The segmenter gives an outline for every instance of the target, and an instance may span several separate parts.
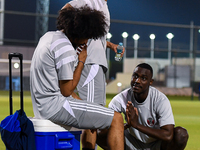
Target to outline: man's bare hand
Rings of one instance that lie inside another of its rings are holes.
[[[135,128],[136,128],[139,123],[138,120],[138,112],[137,108],[132,105],[132,102],[128,101],[126,109],[126,114],[128,126],[129,125]]]
[[[77,48],[77,50],[78,60],[83,62],[84,64],[87,56],[87,45],[85,44],[80,46]]]

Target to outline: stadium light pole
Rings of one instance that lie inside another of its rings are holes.
[[[137,58],[137,53],[138,49],[137,51],[138,45],[138,39],[141,37],[137,34],[134,34],[132,38],[134,39],[134,58]]]
[[[3,40],[4,36],[4,16],[5,4],[4,0],[0,0],[0,45],[3,45],[3,41],[4,39]]]
[[[192,58],[193,58],[194,45],[193,41],[194,43],[194,23],[192,20],[190,23],[190,48],[189,57]]]
[[[168,60],[170,61],[170,65],[172,65],[171,51],[172,49],[172,38],[175,36],[171,33],[169,33],[165,36],[168,38]]]
[[[117,84],[118,89],[118,93],[122,92],[121,91],[121,88],[122,84],[123,83],[119,82]]]
[[[110,55],[110,48],[107,48],[107,59],[108,69],[106,75],[106,79],[109,80],[109,69]],[[106,37],[108,42],[110,42],[110,40],[112,36],[112,34],[111,33],[107,33],[107,37]]]
[[[126,58],[126,53],[127,41],[128,33],[127,32],[123,32],[122,34],[123,40],[123,45],[125,49],[125,51],[123,57]]]
[[[128,33],[127,32],[123,32],[122,34],[123,40],[123,45],[125,49],[125,51],[123,57],[123,73],[124,71],[125,66],[124,68],[125,65],[126,53],[127,48],[126,50],[127,45],[127,41]]]
[[[150,34],[149,39],[150,37],[151,43],[150,49],[151,51],[151,56],[150,56],[152,60],[154,57],[154,44],[155,34]]]

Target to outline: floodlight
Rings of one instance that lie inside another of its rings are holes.
[[[121,81],[120,83],[119,81],[117,84],[118,87],[121,87],[122,85]]]
[[[112,35],[111,33],[107,33],[107,39],[109,39],[113,36]]]
[[[19,63],[14,63],[14,68],[17,69],[19,68]]]
[[[137,40],[141,37],[137,34],[134,34],[133,37],[134,40]]]
[[[155,38],[155,34],[150,34],[149,38],[152,40],[156,39]]]
[[[128,33],[127,32],[123,32],[122,35],[123,38],[127,38],[128,37]]]
[[[169,33],[165,36],[169,39],[171,39],[175,36],[171,33]]]

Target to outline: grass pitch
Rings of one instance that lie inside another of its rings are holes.
[[[189,134],[189,138],[188,143],[185,150],[200,150],[200,141],[199,143],[200,135],[200,128],[199,130],[200,124],[200,101],[197,100],[197,97],[193,97],[195,98],[191,102],[190,97],[172,96],[167,97],[169,98],[171,103],[174,115],[176,126],[181,126],[187,129]],[[9,115],[9,92],[7,91],[0,91],[0,121],[4,119],[5,117]],[[30,92],[24,92],[24,109],[27,115],[28,116],[33,117],[32,103],[31,102]],[[19,109],[20,109],[20,103],[19,92],[13,92],[13,112],[14,112]],[[107,95],[107,106],[110,101],[114,95]],[[0,142],[0,150],[4,150],[5,148],[4,144],[3,143],[1,139]],[[102,149],[98,147],[98,150]]]

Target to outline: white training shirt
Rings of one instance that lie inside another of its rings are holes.
[[[138,103],[135,99],[133,95],[133,91],[129,88],[123,91],[114,97],[111,101],[108,107],[118,112],[126,114],[126,105],[128,101],[131,101],[133,104],[138,110],[138,117],[139,123],[143,125],[151,128],[158,129],[163,126],[166,125],[171,124],[175,124],[171,106],[169,101],[167,97],[161,92],[159,91],[155,88],[150,86],[148,95],[146,99],[143,103]],[[141,141],[141,142],[148,143],[155,141],[157,139],[147,136],[149,135],[144,134],[136,129],[132,127],[128,129],[129,133],[137,139]]]
[[[106,40],[106,36],[108,34],[104,34],[106,35],[102,37],[96,40],[90,39],[88,41],[87,53],[87,57],[85,63],[86,64],[96,64],[106,67],[104,68],[108,68],[106,57],[106,52],[105,54],[107,44]],[[110,26],[110,14],[108,9],[107,2],[104,0],[73,0],[68,3],[73,7],[78,8],[85,5],[88,5],[90,8],[95,9],[104,13],[105,19],[105,20],[107,24],[108,25],[106,29],[107,33],[108,33]]]
[[[63,32],[59,31],[51,31],[53,32],[48,32],[40,38],[40,40],[37,46],[33,55],[30,72],[30,86],[33,108],[34,114],[36,118],[43,118],[47,119],[51,117],[59,111],[65,102],[66,98],[61,94],[58,81],[61,80],[73,80],[73,74],[75,67],[75,62],[78,58],[77,54],[68,38],[67,38]]]

